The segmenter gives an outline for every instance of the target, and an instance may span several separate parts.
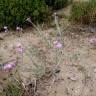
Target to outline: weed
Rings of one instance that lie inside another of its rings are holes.
[[[42,78],[45,74],[45,67],[41,65],[37,65],[33,70],[33,73],[36,78]]]

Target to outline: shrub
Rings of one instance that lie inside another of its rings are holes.
[[[28,16],[31,16],[32,17],[32,21],[38,22],[36,21],[40,22],[46,19],[49,13],[48,6],[46,5],[44,0],[0,0],[0,26],[8,25],[10,27],[16,27],[18,25],[26,25],[25,21]]]
[[[55,10],[65,7],[67,5],[69,0],[45,0],[45,1],[47,5],[52,7],[52,9],[57,9]]]
[[[88,0],[90,1],[82,2],[75,2],[72,4],[71,17],[72,21],[75,21],[80,23],[87,24],[91,23],[96,22],[96,0]]]

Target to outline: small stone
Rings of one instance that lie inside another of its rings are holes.
[[[69,77],[67,78],[73,81],[76,81],[77,79],[75,76],[73,77]]]
[[[56,69],[55,72],[56,73],[60,73],[61,70],[60,69]]]

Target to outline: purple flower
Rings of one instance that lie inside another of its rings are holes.
[[[89,42],[92,44],[96,44],[96,37],[91,37],[93,38],[89,39]]]
[[[9,61],[8,63],[4,64],[3,68],[5,71],[9,71],[13,69],[16,65],[16,61],[14,60]]]
[[[23,51],[23,45],[20,43],[19,42],[16,46],[16,50],[18,53],[22,53]]]
[[[54,41],[53,43],[56,49],[57,48],[62,48],[62,44],[58,41]]]

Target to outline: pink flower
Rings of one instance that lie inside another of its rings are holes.
[[[22,33],[23,29],[21,27],[17,26],[16,29],[17,32],[20,32],[21,31]]]
[[[58,43],[54,46],[56,46],[56,48],[62,48],[62,44],[60,43]]]
[[[14,60],[12,60],[10,61],[3,66],[3,68],[5,71],[9,71],[13,69],[16,65],[16,61]]]
[[[96,44],[96,37],[92,37],[94,38],[89,39],[89,42],[92,44]]]
[[[23,51],[23,45],[20,43],[19,42],[16,46],[16,50],[18,53],[22,53]]]
[[[53,43],[55,46],[55,48],[62,48],[62,44],[58,41],[54,41]]]

